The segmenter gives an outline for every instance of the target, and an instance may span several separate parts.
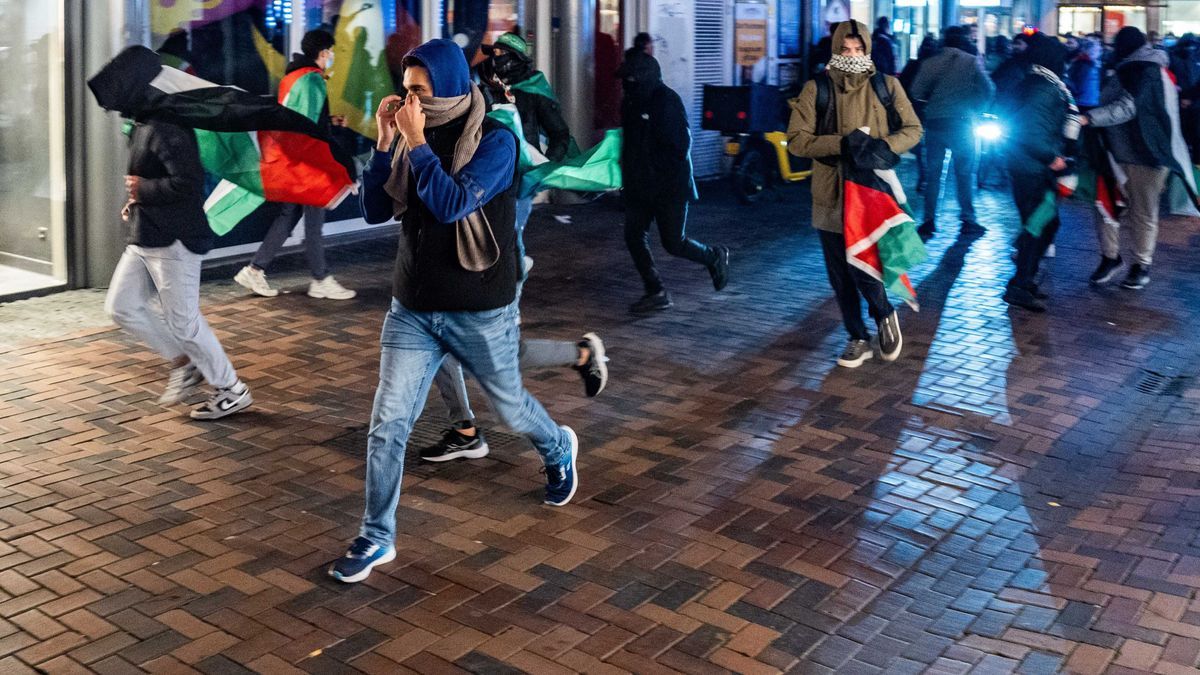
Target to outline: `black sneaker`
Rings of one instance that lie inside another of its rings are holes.
[[[484,458],[489,452],[489,448],[483,433],[478,427],[474,436],[468,436],[461,433],[458,429],[450,428],[445,431],[442,438],[437,444],[419,450],[420,460],[432,462],[443,462],[461,458],[472,459]]]
[[[881,359],[887,362],[895,361],[900,354],[902,347],[902,336],[897,313],[894,311],[882,321],[877,323]]]
[[[586,397],[595,397],[604,390],[608,379],[607,357],[605,355],[605,347],[599,336],[594,333],[588,333],[583,336],[583,340],[578,343],[578,347],[589,349],[589,360],[582,365],[572,367],[580,374],[584,384]]]
[[[728,273],[730,254],[728,247],[724,246],[716,246],[714,249],[717,255],[717,260],[709,270],[715,290],[719,291],[725,288],[728,282]]]
[[[1148,266],[1144,266],[1134,263],[1131,267],[1124,281],[1121,283],[1121,287],[1126,289],[1137,290],[1143,289],[1149,282],[1150,278]]]
[[[1027,289],[1033,297],[1039,300],[1045,300],[1049,298],[1049,294],[1041,290],[1039,284],[1033,283]]]
[[[1094,285],[1103,285],[1112,281],[1118,273],[1123,263],[1123,258],[1119,255],[1115,258],[1103,257],[1099,265],[1090,277],[1089,282]]]
[[[665,289],[653,294],[648,294],[632,305],[631,311],[636,314],[644,314],[668,309],[674,305],[670,295]]]
[[[917,228],[917,232],[922,241],[927,241],[933,237],[936,231],[936,226],[934,221],[926,221]]]
[[[869,340],[859,340],[851,339],[842,353],[837,360],[837,365],[848,368],[857,368],[867,360],[873,358]]]
[[[1026,309],[1035,312],[1043,312],[1047,309],[1045,303],[1037,298],[1027,289],[1012,285],[1009,285],[1006,290],[1003,299],[1006,303]]]
[[[987,230],[976,222],[967,220],[962,220],[960,233],[965,236],[981,236],[986,233]]]

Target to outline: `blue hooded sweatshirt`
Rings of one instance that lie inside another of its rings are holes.
[[[441,223],[452,224],[478,209],[511,186],[517,157],[516,138],[505,130],[494,130],[484,134],[475,155],[457,175],[451,176],[427,143],[410,151],[410,164],[419,200]],[[434,39],[415,48],[405,57],[405,61],[417,61],[429,71],[434,97],[445,98],[467,95],[471,90],[470,70],[461,48],[449,39]],[[393,219],[394,203],[383,187],[390,175],[393,153],[375,150],[363,174],[363,189],[361,199],[365,220],[373,225]]]

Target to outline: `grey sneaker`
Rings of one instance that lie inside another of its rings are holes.
[[[206,402],[191,411],[190,417],[199,420],[213,420],[222,418],[244,410],[252,404],[253,400],[248,386],[239,379],[234,385],[228,388],[220,388],[215,391]]]
[[[868,340],[859,340],[851,339],[842,353],[837,360],[837,365],[848,368],[857,368],[864,362],[872,358],[873,354]]]
[[[880,353],[882,359],[886,362],[891,362],[896,360],[900,354],[902,347],[902,336],[898,320],[897,312],[893,311],[889,316],[877,324],[878,330]]]
[[[172,369],[166,388],[158,400],[159,405],[173,405],[189,397],[203,382],[203,377],[195,366],[190,364]]]

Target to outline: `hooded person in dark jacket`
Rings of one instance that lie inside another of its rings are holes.
[[[715,290],[724,289],[728,279],[729,249],[723,246],[712,247],[688,238],[685,233],[688,202],[696,196],[690,156],[691,136],[685,109],[679,96],[662,81],[660,66],[655,58],[639,50],[630,49],[619,72],[624,88],[622,107],[623,146],[621,160],[626,208],[625,240],[644,284],[645,294],[631,309],[637,314],[667,309],[673,305],[655,266],[648,242],[650,226],[656,222],[662,244],[669,254],[702,264],[709,270]]]
[[[878,328],[880,355],[886,362],[898,359],[903,343],[897,314],[881,281],[849,263],[847,253],[845,199],[846,169],[853,161],[852,141],[863,143],[895,162],[919,140],[923,129],[903,89],[894,77],[883,77],[898,122],[896,126],[873,86],[874,65],[870,58],[873,43],[864,25],[854,21],[837,23],[833,36],[834,53],[825,76],[829,94],[825,110],[818,110],[818,80],[807,82],[798,97],[789,101],[791,112],[787,133],[790,153],[814,159],[811,181],[813,227],[817,229],[829,280],[838,304],[849,339],[837,362],[841,367],[854,368],[873,357],[869,330],[861,315],[864,300]]]
[[[1040,261],[1060,228],[1056,206],[1052,215],[1046,213],[1046,203],[1054,204],[1057,178],[1069,171],[1080,131],[1078,112],[1069,89],[1060,76],[1064,68],[1067,50],[1057,39],[1038,33],[1031,37],[1026,57],[1031,69],[1020,85],[996,102],[1004,118],[1020,121],[1020,134],[1011,140],[1006,152],[1007,166],[1012,184],[1013,196],[1024,227],[1017,240],[1016,271],[1008,283],[1004,301],[1034,311],[1044,311],[1046,297],[1036,282]]]
[[[887,17],[881,16],[876,20],[876,28],[872,35],[872,42],[871,57],[877,71],[894,77],[897,73],[897,64],[896,41],[890,30],[890,22]]]
[[[278,290],[270,286],[265,274],[302,216],[304,221],[304,246],[311,277],[307,295],[320,299],[345,300],[354,298],[357,292],[343,287],[329,272],[323,245],[323,227],[325,223],[325,209],[318,207],[293,204],[275,204],[278,214],[266,233],[262,243],[250,262],[235,275],[234,281],[257,295],[271,297],[278,296]],[[325,30],[317,29],[304,34],[301,44],[301,53],[294,54],[286,70],[277,96],[280,103],[307,116],[314,121],[323,132],[329,133],[332,126],[344,126],[344,118],[330,116],[324,72],[333,64],[334,36]]]
[[[906,92],[910,92],[915,79],[919,73],[921,65],[940,51],[941,46],[934,34],[928,33],[919,47],[916,58],[909,60],[897,78]],[[912,150],[916,162],[918,173],[917,192],[922,194],[927,186],[926,163],[926,150],[925,143],[922,139]],[[922,111],[918,103],[913,102],[913,107],[920,118]]]
[[[1020,33],[1013,37],[1010,49],[1010,56],[997,66],[991,73],[991,78],[994,84],[997,98],[1007,96],[1010,89],[1017,87],[1023,81],[1029,70],[1030,64],[1026,54],[1031,36]]]
[[[171,363],[173,367],[159,403],[167,406],[184,401],[205,381],[216,390],[205,403],[190,412],[192,419],[217,419],[246,409],[253,401],[249,388],[239,379],[225,351],[200,312],[199,289],[202,257],[215,245],[204,211],[204,172],[194,131],[159,119],[145,107],[144,93],[132,82],[146,82],[163,68],[158,55],[142,47],[128,47],[87,83],[103,106],[132,120],[129,163],[124,183],[129,197],[122,215],[127,224],[126,247],[114,272],[104,306],[109,317]],[[161,313],[150,307],[157,302]]]
[[[1149,271],[1156,246],[1160,199],[1169,175],[1174,173],[1184,181],[1193,196],[1196,190],[1186,146],[1180,128],[1178,94],[1167,72],[1168,58],[1166,52],[1153,48],[1139,29],[1127,26],[1119,31],[1114,42],[1115,76],[1109,78],[1102,90],[1101,105],[1084,115],[1083,123],[1103,128],[1110,152],[1127,178],[1122,188],[1128,206],[1124,216],[1133,240],[1133,262],[1122,287],[1135,290],[1143,288],[1149,283]],[[1112,281],[1121,266],[1119,223],[1102,221],[1098,225],[1103,259],[1090,280],[1097,285]]]
[[[386,96],[377,109],[378,142],[363,176],[362,205],[367,223],[380,223],[399,217],[401,224],[391,307],[384,321],[381,338],[380,382],[375,396],[367,445],[366,504],[360,534],[328,571],[333,578],[349,583],[363,581],[374,566],[395,558],[396,516],[408,438],[436,373],[446,355],[453,355],[480,383],[497,413],[511,429],[528,437],[543,459],[547,481],[545,504],[563,506],[576,494],[578,440],[571,428],[558,426],[523,386],[518,364],[519,338],[515,297],[518,275],[515,221],[517,138],[500,124],[487,118],[485,97],[473,83],[462,49],[452,41],[437,38],[418,47],[403,58],[406,97]]]
[[[925,129],[927,187],[925,196],[924,221],[918,231],[926,239],[933,236],[940,193],[944,160],[947,150],[952,156],[962,233],[978,234],[983,231],[976,219],[974,205],[976,157],[975,124],[980,115],[989,107],[995,89],[974,52],[967,30],[959,25],[945,28],[942,51],[922,64],[910,93],[922,108]]]

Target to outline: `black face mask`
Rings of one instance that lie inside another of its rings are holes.
[[[524,61],[518,56],[514,54],[498,51],[492,58],[492,63],[495,74],[505,81],[506,81],[519,74],[525,69]]]

